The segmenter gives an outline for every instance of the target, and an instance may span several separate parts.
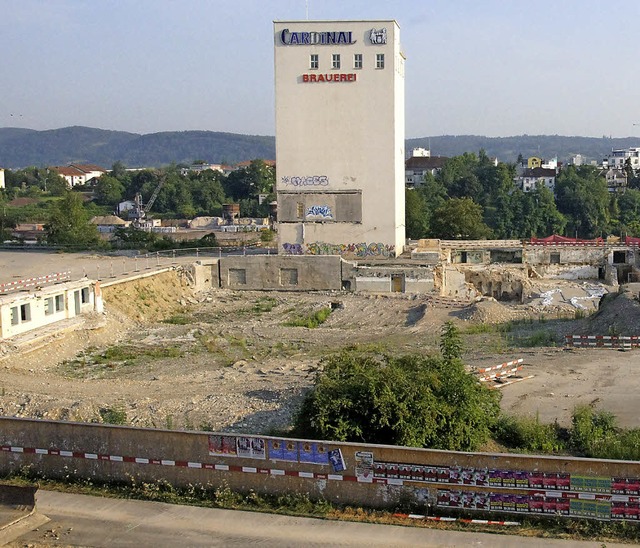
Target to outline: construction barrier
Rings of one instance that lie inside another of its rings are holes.
[[[573,348],[627,348],[627,349],[640,347],[640,336],[612,336],[590,335],[566,335],[566,347]]]
[[[39,287],[48,284],[70,281],[71,277],[71,271],[64,271],[66,272],[55,273],[48,275],[24,279],[0,284],[0,294],[7,293],[11,291],[17,291],[33,287]]]

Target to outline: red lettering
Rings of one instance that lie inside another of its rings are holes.
[[[311,74],[310,76],[310,80],[311,82],[315,82],[316,80],[316,76],[315,74]]]
[[[347,81],[347,75],[345,74],[341,74],[340,77],[340,81]]]
[[[303,77],[303,82],[308,82],[309,80],[309,76],[308,74],[304,74]]]
[[[316,81],[320,82],[324,82],[325,80],[323,75],[321,74],[318,75],[318,80]]]

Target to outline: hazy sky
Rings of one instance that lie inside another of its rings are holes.
[[[273,20],[312,19],[397,19],[401,29],[401,40],[406,57],[406,136],[415,137],[448,134],[472,134],[497,136],[548,134],[622,137],[640,135],[640,89],[640,71],[636,70],[640,43],[640,0],[73,0],[0,0],[0,75],[0,127],[47,129],[78,125],[143,133],[194,129],[265,135],[274,135]]]

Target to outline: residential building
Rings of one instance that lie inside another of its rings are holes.
[[[419,186],[424,183],[426,174],[436,175],[441,170],[448,158],[443,156],[431,156],[429,151],[425,149],[413,149],[412,154],[405,162],[405,183],[408,188],[414,188]]]
[[[627,184],[627,175],[624,169],[615,169],[611,168],[606,171],[605,176],[607,184],[608,191],[613,193],[614,192],[622,193],[626,190]]]
[[[635,171],[633,172],[640,170],[640,147],[632,147],[627,149],[612,149],[612,152],[603,161],[603,168],[624,169],[628,164]]]
[[[399,25],[393,20],[376,21],[275,21],[274,28],[276,139],[276,186],[278,206],[278,237],[280,253],[351,255],[356,246],[366,247],[370,255],[395,256],[403,251],[405,241],[404,210],[404,58],[400,46]]]
[[[68,183],[71,188],[77,185],[84,185],[98,179],[100,177],[108,171],[96,165],[84,164],[70,164],[67,166],[54,166],[50,168],[53,171],[64,178]]]
[[[535,189],[538,184],[542,184],[548,188],[553,192],[555,189],[555,184],[557,172],[553,169],[538,167],[533,168],[527,168],[523,170],[524,171],[513,179],[516,186],[525,192],[529,192]]]

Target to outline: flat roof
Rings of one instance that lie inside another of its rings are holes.
[[[399,27],[397,20],[393,19],[376,19],[368,20],[370,19],[344,20],[306,20],[273,20],[273,23],[384,23],[394,23]]]

